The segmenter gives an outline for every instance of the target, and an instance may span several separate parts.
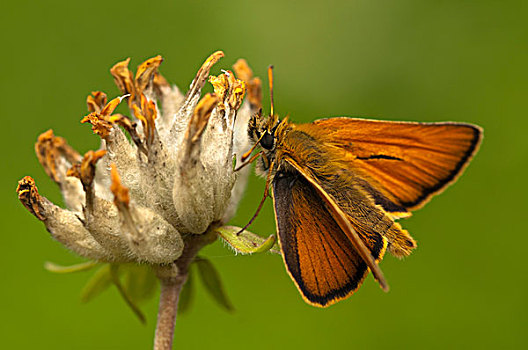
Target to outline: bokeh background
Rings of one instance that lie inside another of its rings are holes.
[[[147,327],[140,324],[112,287],[88,305],[79,302],[79,292],[90,274],[55,275],[43,270],[44,261],[69,264],[83,261],[49,238],[43,226],[19,204],[15,192],[17,181],[26,174],[35,177],[41,193],[60,203],[60,193],[38,164],[32,148],[37,136],[50,127],[81,152],[98,147],[99,141],[88,126],[78,122],[86,112],[85,97],[93,90],[103,90],[113,97],[119,93],[108,70],[115,62],[131,56],[133,68],[145,59],[161,53],[165,59],[160,72],[172,82],[186,88],[206,56],[220,48],[227,54],[212,71],[230,67],[239,57],[245,57],[257,75],[264,77],[268,64],[275,64],[276,110],[282,115],[289,113],[293,121],[306,122],[325,116],[366,116],[381,119],[423,121],[465,121],[481,125],[486,132],[482,148],[459,182],[403,223],[419,242],[419,248],[403,262],[389,256],[381,263],[392,289],[385,295],[370,276],[356,295],[327,309],[316,309],[303,302],[277,255],[235,256],[218,241],[204,251],[220,272],[237,312],[225,313],[199,286],[192,310],[177,320],[176,349],[348,348],[352,349],[517,348],[526,346],[528,317],[525,248],[528,242],[526,173],[528,169],[528,3],[524,1],[434,1],[412,0],[388,1],[165,1],[48,1],[3,1],[0,12],[1,186],[1,228],[0,349],[151,349],[157,304],[156,298],[143,306],[148,318]],[[263,191],[264,180],[252,176],[248,190],[233,224],[243,225],[253,213]],[[265,236],[276,230],[270,201],[251,229]]]

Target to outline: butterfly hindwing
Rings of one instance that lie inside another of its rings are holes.
[[[273,194],[278,233],[284,260],[289,273],[307,302],[317,306],[327,306],[347,297],[360,286],[368,271],[367,265],[357,252],[350,240],[333,217],[326,204],[312,184],[298,172],[277,172],[273,182]],[[380,236],[378,244],[368,246],[375,260],[380,259],[383,253],[385,241]]]

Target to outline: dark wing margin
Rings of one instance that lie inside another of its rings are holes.
[[[278,172],[273,181],[273,195],[278,235],[284,261],[288,272],[306,301],[314,306],[325,307],[345,298],[359,288],[368,271],[368,266],[358,253],[330,212],[325,202],[311,183],[297,172]],[[378,260],[383,256],[387,241],[381,238],[375,246],[368,247],[374,259]]]

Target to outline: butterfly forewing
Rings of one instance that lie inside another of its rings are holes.
[[[401,212],[405,209],[413,210],[420,207],[433,195],[455,180],[463,170],[478,148],[481,140],[481,129],[477,126],[461,123],[421,123],[381,121],[350,118],[330,118],[316,121],[310,124],[298,125],[298,129],[315,136],[319,141],[344,151],[343,158],[365,181],[365,188],[375,197],[380,197],[379,202],[388,212]]]

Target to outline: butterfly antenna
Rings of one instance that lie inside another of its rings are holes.
[[[268,66],[268,75],[270,94],[270,102],[271,106],[270,107],[270,115],[273,121],[274,122],[270,124],[274,127],[277,121],[277,118],[274,113],[274,104],[273,85],[273,65]]]
[[[271,109],[270,113],[273,117],[274,113],[274,107],[273,88],[273,65],[270,65],[268,68],[268,75],[270,94]]]
[[[273,162],[270,166],[269,172],[266,181],[266,183],[263,197],[255,213],[251,219],[249,221],[241,230],[236,233],[237,237],[239,235],[249,227],[258,215],[261,210],[266,199],[268,197],[269,189],[271,181],[271,177],[270,175],[274,165],[274,163]]]

